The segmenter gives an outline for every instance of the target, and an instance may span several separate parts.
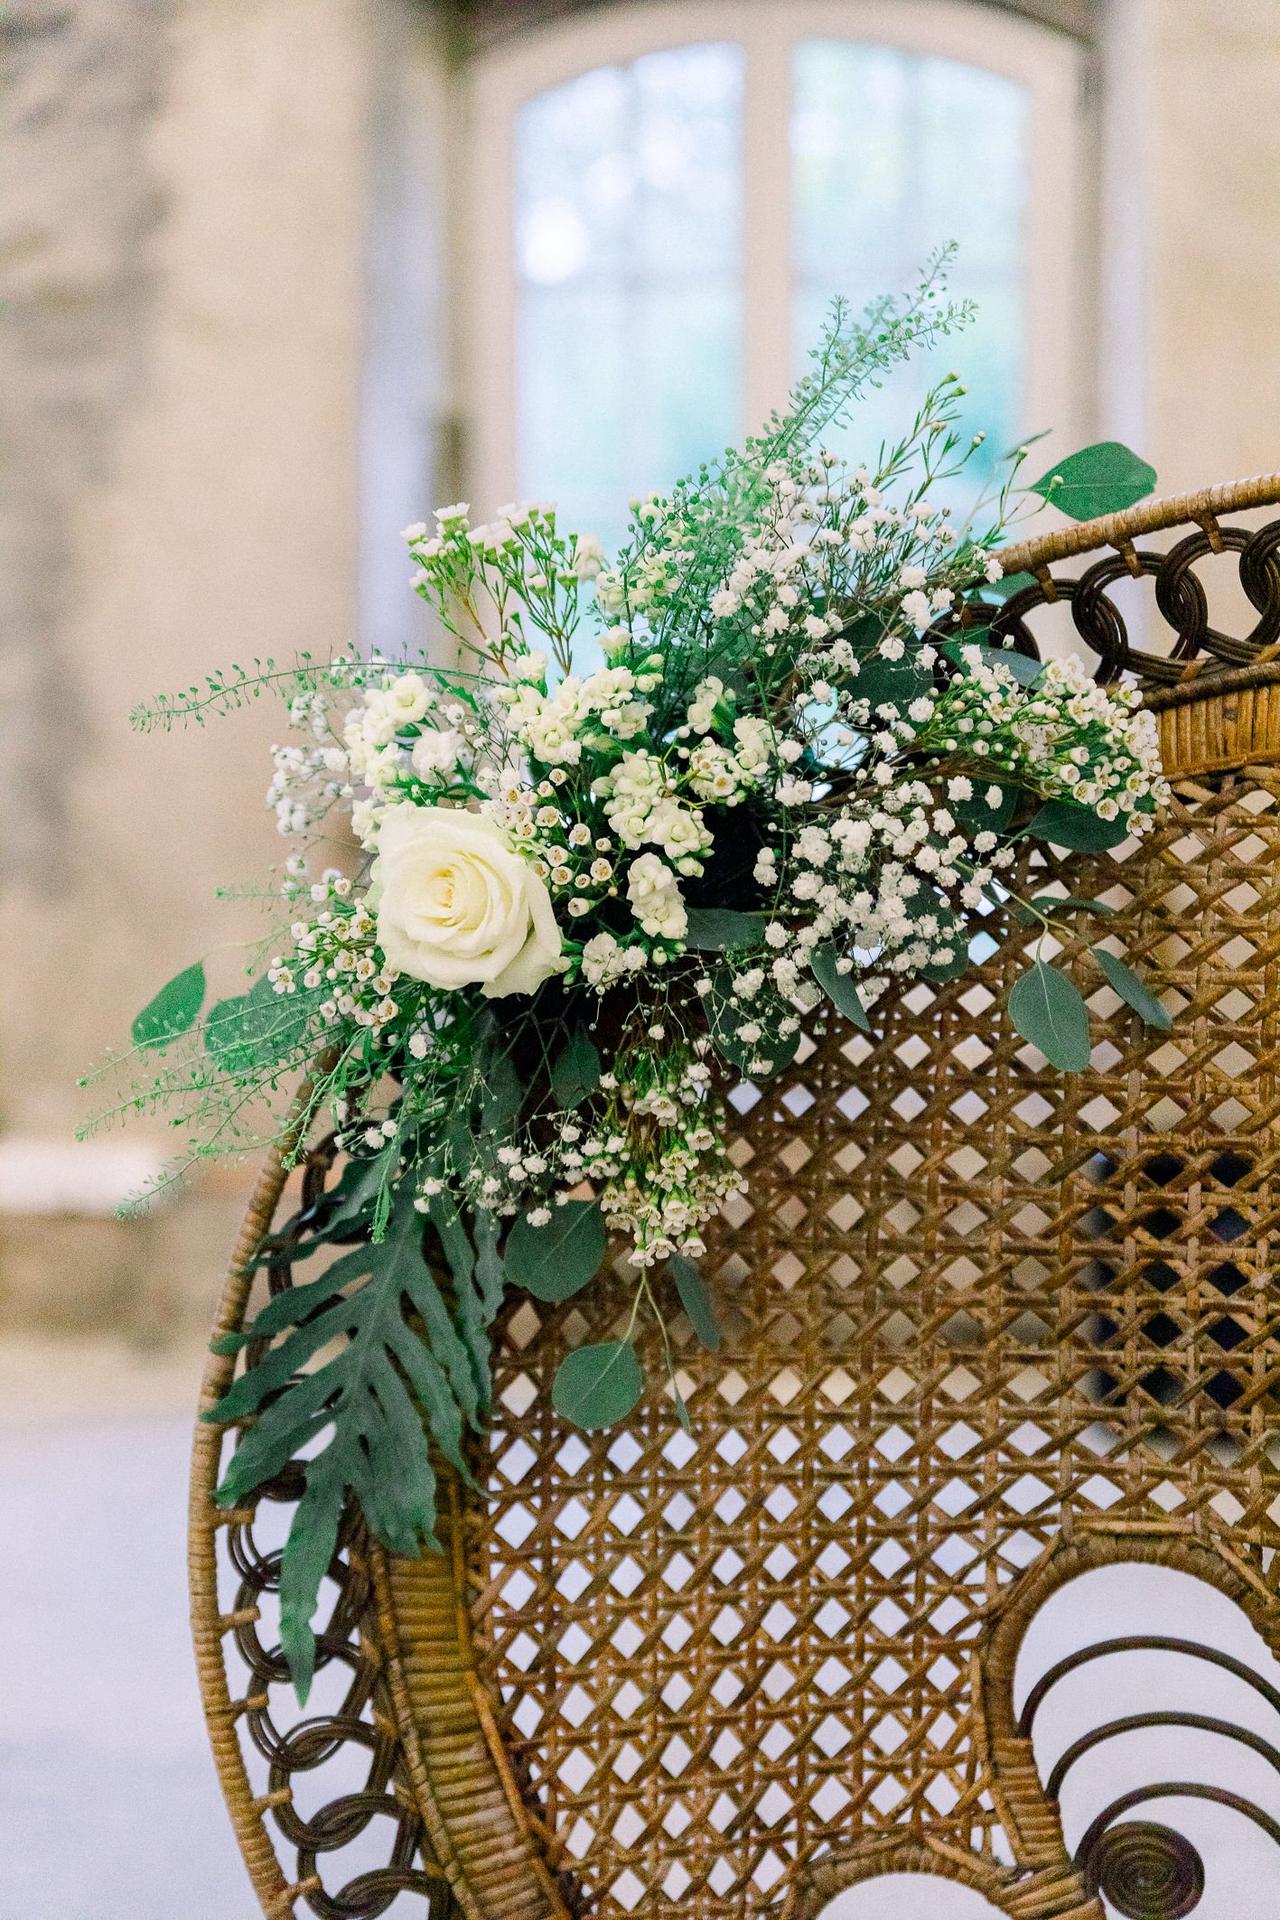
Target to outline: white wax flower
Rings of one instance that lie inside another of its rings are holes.
[[[452,770],[457,764],[459,753],[463,744],[460,736],[451,729],[433,729],[423,733],[415,740],[411,753],[411,760],[415,772],[427,780],[434,775]]]
[[[604,560],[603,548],[598,536],[587,533],[579,535],[576,544],[572,568],[579,580],[588,581],[595,580],[601,571]]]
[[[445,989],[479,985],[485,997],[531,993],[550,976],[563,970],[562,941],[546,885],[527,861],[514,851],[503,829],[484,816],[453,808],[400,806],[386,815],[379,829],[372,895],[377,902],[377,940],[389,964],[408,976]]]

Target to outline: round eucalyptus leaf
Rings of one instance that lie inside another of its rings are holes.
[[[629,1341],[613,1340],[580,1347],[567,1355],[558,1368],[552,1387],[552,1402],[558,1412],[578,1427],[590,1430],[614,1424],[632,1411],[643,1393],[644,1376],[634,1348]]]
[[[1064,973],[1038,959],[1015,983],[1006,1002],[1011,1020],[1019,1034],[1038,1048],[1052,1066],[1063,1072],[1079,1072],[1088,1066],[1091,1052],[1087,1007],[1078,989]]]
[[[599,1203],[593,1200],[570,1200],[551,1209],[551,1219],[543,1226],[533,1226],[527,1214],[517,1218],[509,1231],[503,1264],[507,1279],[545,1302],[561,1302],[580,1292],[598,1272],[606,1251],[606,1234]]]

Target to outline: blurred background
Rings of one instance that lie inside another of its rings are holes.
[[[249,1174],[230,1166],[127,1225],[113,1210],[173,1149],[158,1122],[73,1143],[91,1101],[76,1085],[163,979],[204,954],[215,990],[236,991],[255,910],[215,891],[253,883],[282,850],[262,801],[278,715],[259,706],[181,738],[131,733],[131,706],[229,663],[357,644],[396,651],[422,635],[398,530],[440,500],[470,499],[480,517],[519,494],[558,499],[565,519],[617,541],[628,495],[665,482],[758,424],[801,367],[827,300],[898,287],[940,241],[961,243],[954,288],[980,302],[981,320],[945,354],[966,375],[991,454],[1050,426],[1043,462],[1092,438],[1121,437],[1155,463],[1165,493],[1280,465],[1280,4],[1275,0],[577,0],[11,0],[0,22],[0,808],[0,1463],[10,1555],[0,1612],[0,1831],[11,1834],[0,1920],[248,1920],[252,1903],[218,1803],[188,1667],[182,1565],[185,1450],[204,1337]],[[858,423],[868,445],[918,388],[918,369]]]

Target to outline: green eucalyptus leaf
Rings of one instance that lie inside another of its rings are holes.
[[[197,962],[168,981],[134,1019],[130,1036],[138,1047],[161,1048],[192,1028],[200,1012],[207,988],[204,964]]]
[[[706,1285],[697,1266],[683,1254],[671,1255],[669,1264],[679,1298],[699,1341],[704,1348],[713,1352],[718,1350],[722,1342],[722,1335]]]
[[[981,629],[969,634],[963,634],[943,647],[942,651],[953,663],[963,668],[962,650],[974,646],[978,648],[980,664],[986,667],[1003,666],[1021,687],[1030,687],[1039,679],[1044,669],[1044,662],[1019,652],[1016,648],[989,644],[986,638],[987,629]]]
[[[508,1280],[545,1302],[561,1302],[582,1290],[598,1272],[606,1252],[606,1234],[599,1202],[592,1200],[572,1200],[551,1208],[551,1219],[543,1226],[533,1226],[527,1214],[517,1218],[509,1231],[503,1266]]]
[[[1022,789],[1004,782],[985,779],[979,775],[972,777],[973,793],[971,799],[960,801],[947,800],[947,807],[961,827],[971,834],[987,831],[1003,834],[1008,828],[1017,809]],[[997,787],[1000,797],[997,807],[988,805],[986,796],[991,787]]]
[[[306,1035],[315,997],[301,990],[292,994],[277,994],[269,979],[264,975],[243,995],[218,1001],[206,1015],[203,1032],[206,1050],[220,1071],[239,1074],[270,1068],[289,1057]]]
[[[1038,584],[1034,574],[1027,572],[1020,572],[1004,576],[996,582],[983,584],[978,591],[982,602],[993,605],[1001,606],[1017,595]]]
[[[1042,806],[1026,827],[1025,834],[1073,851],[1101,851],[1119,844],[1128,837],[1129,829],[1122,815],[1112,822],[1104,820],[1088,807],[1052,799]]]
[[[933,683],[932,673],[922,666],[912,651],[908,648],[900,659],[890,660],[876,653],[862,659],[857,675],[847,685],[852,698],[869,701],[873,719],[879,707],[888,706],[902,713],[918,698],[932,690]]]
[[[759,944],[765,916],[717,908],[690,908],[687,912],[688,927],[684,940],[690,949],[701,951],[716,951]]]
[[[842,974],[837,967],[837,954],[834,946],[826,945],[815,950],[811,957],[810,964],[812,972],[838,1011],[864,1032],[870,1032],[870,1023],[856,987],[853,973]]]
[[[1036,908],[1042,914],[1051,918],[1056,914],[1078,911],[1088,912],[1107,917],[1113,916],[1117,910],[1094,898],[1083,896],[1058,896],[1045,894],[1032,897],[1027,904],[1016,909],[1016,917],[1021,924],[1028,925],[1037,924],[1037,915],[1027,908]]]
[[[1087,447],[1058,463],[1027,489],[1037,494],[1073,519],[1080,521],[1122,511],[1148,496],[1156,484],[1156,470],[1120,442],[1106,441]]]
[[[1123,960],[1103,949],[1094,946],[1091,950],[1113,989],[1141,1018],[1148,1027],[1167,1032],[1173,1025],[1172,1017],[1138,975]]]
[[[704,999],[710,1035],[716,1050],[729,1065],[755,1079],[767,1078],[786,1068],[795,1059],[800,1043],[799,1029],[785,1038],[777,1033],[776,1024],[791,1011],[785,1004],[762,990],[748,1006],[740,1006],[732,1000],[726,976]],[[761,1026],[761,1037],[754,1041],[743,1040],[737,1030],[744,1022]],[[767,1060],[768,1066],[753,1064]]]
[[[1089,1065],[1090,1047],[1088,1012],[1079,990],[1064,973],[1038,959],[1014,984],[1007,1001],[1008,1012],[1018,1033],[1037,1047],[1053,1067],[1064,1072],[1080,1072]]]
[[[579,1029],[572,1034],[553,1064],[551,1071],[552,1090],[557,1103],[563,1110],[578,1106],[598,1089],[601,1071],[601,1061],[595,1045],[583,1030]]]
[[[557,1370],[552,1387],[552,1403],[559,1413],[578,1427],[589,1430],[611,1425],[629,1415],[641,1397],[645,1381],[634,1347],[627,1340],[612,1340],[581,1347],[567,1354]]]

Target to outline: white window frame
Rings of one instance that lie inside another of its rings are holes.
[[[1044,464],[1079,444],[1087,397],[1082,392],[1080,161],[1084,49],[1066,34],[968,0],[641,0],[521,33],[477,58],[465,77],[460,151],[458,390],[463,412],[465,489],[483,518],[516,490],[517,414],[515,361],[517,284],[514,242],[514,133],[520,106],[539,94],[598,67],[626,64],[648,53],[715,40],[745,48],[743,200],[743,428],[750,432],[784,399],[791,382],[791,196],[787,157],[794,48],[799,41],[822,39],[868,42],[907,52],[953,59],[1009,78],[1026,89],[1029,178],[1024,243],[1022,388],[1018,413],[1024,430],[1050,426]],[[782,298],[777,263],[788,263]]]

